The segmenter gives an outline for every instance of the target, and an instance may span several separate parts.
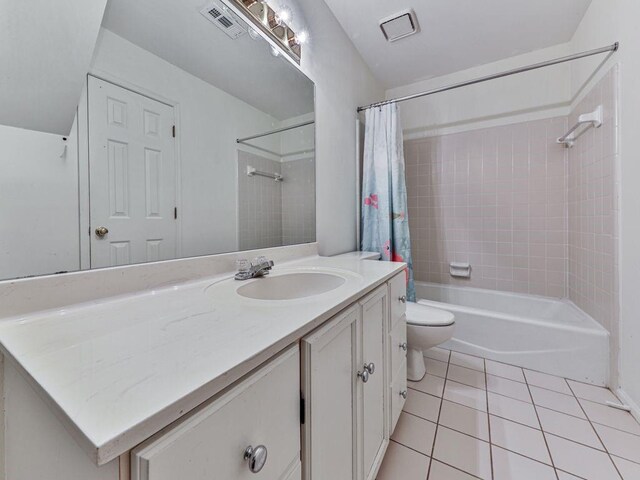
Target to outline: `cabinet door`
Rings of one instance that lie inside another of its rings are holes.
[[[356,384],[356,328],[359,317],[359,307],[351,308],[302,340],[302,378],[304,406],[304,422],[302,427],[303,449],[303,478],[307,480],[352,480],[354,476],[354,458],[355,446],[354,423],[354,399]]]
[[[300,392],[300,357],[296,345],[254,373],[230,390],[201,408],[187,419],[159,434],[132,451],[132,480],[174,480],[178,479],[199,480],[252,480],[256,478],[267,480],[295,479],[295,472],[300,462],[299,398]],[[258,475],[252,473],[243,456],[248,446],[257,447],[261,445],[267,448],[267,458],[263,468]]]
[[[385,359],[386,361],[387,315],[388,310],[387,297],[387,289],[385,285],[362,302],[362,357],[363,363],[358,370],[364,370],[366,366],[375,366],[367,382],[358,382],[362,390],[362,403],[361,423],[362,441],[361,446],[363,466],[363,478],[367,480],[374,479],[385,450],[385,435],[386,421],[388,417],[385,411],[387,385]]]
[[[401,364],[392,381],[390,389],[391,395],[390,393],[391,410],[390,414],[391,432],[394,431],[405,403],[408,392],[407,387],[407,362],[405,358]]]
[[[406,312],[406,273],[397,274],[389,283],[390,301],[391,306],[390,311],[391,318],[390,319],[390,329],[394,328],[398,321],[402,319]]]

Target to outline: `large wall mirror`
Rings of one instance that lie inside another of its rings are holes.
[[[273,48],[261,35],[219,1],[193,0],[109,0],[71,135],[64,137],[0,125],[4,153],[0,167],[0,280],[311,242],[315,242],[315,159],[314,84],[290,60]]]

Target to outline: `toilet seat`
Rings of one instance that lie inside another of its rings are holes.
[[[452,326],[455,322],[455,316],[450,312],[438,309],[424,305],[411,302],[408,302],[406,309],[407,324],[414,326],[439,327]]]

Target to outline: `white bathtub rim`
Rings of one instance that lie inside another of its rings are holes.
[[[415,285],[421,285],[449,289],[461,290],[469,293],[477,292],[510,297],[519,297],[523,296],[545,301],[559,301],[574,304],[564,297],[556,297],[533,294],[491,289],[477,287],[463,286],[455,284],[438,283],[422,281],[414,281]]]
[[[570,332],[581,333],[586,333],[598,336],[609,337],[609,332],[586,313],[578,309],[580,312],[591,325],[587,327],[563,324],[547,320],[540,320],[533,318],[511,314],[507,314],[491,310],[480,309],[424,299],[418,299],[418,303],[424,305],[448,311],[454,313],[458,312],[509,321],[515,321],[535,326],[551,327],[555,329],[559,329]],[[571,308],[578,308],[570,302],[567,302]]]

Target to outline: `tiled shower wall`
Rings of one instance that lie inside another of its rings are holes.
[[[283,245],[290,245],[314,242],[316,238],[315,207],[315,160],[311,158],[284,162],[281,167],[285,180],[282,184],[282,223]]]
[[[616,173],[618,158],[617,71],[616,66],[596,86],[574,110],[570,116],[569,123],[574,125],[579,114],[593,111],[600,104],[604,110],[604,124],[598,129],[592,129],[583,136],[569,152],[568,162],[569,182],[568,189],[569,209],[569,298],[611,332],[613,338],[617,338],[618,298],[618,182]]]
[[[618,178],[616,173],[618,161],[617,65],[595,86],[569,116],[460,133],[405,141],[405,152],[410,224],[416,280],[568,298],[612,333],[612,338],[617,338],[618,298]],[[555,141],[577,122],[578,115],[593,111],[600,104],[605,109],[602,128],[590,130],[578,140],[572,149],[565,149]],[[449,262],[471,263],[472,269],[471,279],[455,279],[449,273]]]
[[[288,161],[284,163],[272,160],[248,152],[238,151],[238,230],[240,250],[254,249],[314,242],[316,237],[315,208],[315,159],[304,159]],[[249,177],[246,173],[248,165],[261,171],[282,174],[284,182],[277,182],[268,178],[257,176]]]
[[[555,142],[567,129],[567,117],[562,117],[460,133],[407,141],[405,147],[409,212],[416,280],[560,297],[567,296],[567,183],[566,150]],[[471,279],[455,279],[449,273],[449,262],[471,263],[472,268]]]
[[[281,163],[243,151],[238,151],[238,222],[239,244],[240,250],[267,248],[282,245],[282,193],[281,184],[265,177],[247,175],[247,166],[251,166],[261,171],[281,174]]]

